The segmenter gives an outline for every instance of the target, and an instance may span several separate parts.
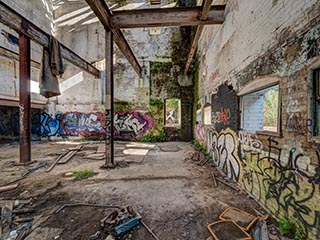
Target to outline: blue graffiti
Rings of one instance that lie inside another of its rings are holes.
[[[44,112],[40,114],[40,126],[38,126],[38,135],[42,136],[46,136],[48,137],[57,135],[64,136],[65,134],[60,125],[60,121],[62,114],[58,113],[59,114],[56,114],[55,118],[53,118],[48,114]]]

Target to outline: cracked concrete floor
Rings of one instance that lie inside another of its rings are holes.
[[[102,143],[93,143],[85,145],[82,151],[78,152],[67,164],[57,166],[50,172],[46,174],[45,169],[39,169],[20,181],[17,189],[9,192],[0,193],[0,199],[32,199],[29,207],[35,210],[31,215],[35,219],[33,224],[35,228],[27,239],[87,239],[99,229],[100,220],[113,209],[81,207],[66,208],[58,213],[53,212],[65,203],[87,203],[125,206],[130,205],[141,214],[144,221],[155,233],[161,240],[195,240],[206,239],[210,236],[206,226],[210,223],[216,221],[223,210],[228,207],[236,207],[256,215],[255,209],[264,212],[253,200],[247,199],[245,195],[219,183],[215,189],[209,171],[217,171],[208,165],[202,167],[197,165],[193,160],[184,160],[190,157],[195,150],[190,143],[178,142],[158,143],[154,144],[142,143],[116,142],[115,147],[116,162],[126,161],[125,167],[108,170],[99,169],[104,162],[103,160],[84,159],[84,152],[93,152],[103,145]],[[0,157],[1,185],[16,179],[25,171],[26,167],[12,165],[18,158],[18,145],[7,145],[0,145]],[[71,143],[54,144],[48,142],[32,144],[32,156],[39,161],[47,161],[49,166],[67,147],[72,147]],[[154,238],[141,226],[127,233],[120,239],[147,240]],[[91,169],[97,174],[87,179],[81,180],[65,177],[65,173],[85,169]]]

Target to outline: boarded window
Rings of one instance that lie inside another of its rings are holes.
[[[204,124],[206,125],[210,125],[212,124],[211,117],[211,106],[208,106],[203,109],[204,114],[203,112],[204,116],[203,114],[204,120]]]
[[[320,68],[319,68],[312,70],[312,100],[311,98],[312,106],[312,120],[307,123],[307,125],[308,127],[312,125],[312,135],[315,136],[319,136],[320,118]],[[311,124],[314,123],[316,124]]]

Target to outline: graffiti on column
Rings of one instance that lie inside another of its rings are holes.
[[[195,128],[195,135],[198,142],[202,144],[205,140],[206,136],[206,133],[204,124],[197,124]]]
[[[106,127],[105,125],[106,131],[105,129],[106,133],[106,145],[110,145],[111,141],[111,111],[110,109],[106,109],[105,111]],[[111,149],[106,146],[107,151],[111,151],[109,150]]]
[[[139,137],[143,135],[149,130],[152,128],[153,124],[153,120],[148,115],[135,111],[131,111],[129,112],[117,112],[114,117],[114,121],[115,135],[124,138],[134,138]]]

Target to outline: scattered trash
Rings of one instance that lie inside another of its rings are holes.
[[[36,171],[36,170],[46,166],[47,163],[45,162],[40,162],[38,163],[34,166],[30,168],[24,173],[21,175],[24,177],[31,173],[32,172]]]
[[[233,239],[244,240],[252,240],[251,236],[241,228],[241,227],[231,220],[220,220],[215,222],[208,225],[208,229],[210,233],[215,240],[229,240]]]
[[[219,219],[224,220],[231,220],[233,221],[242,228],[246,230],[247,231],[249,231],[253,225],[258,219],[259,218],[249,213],[242,210],[235,208],[231,207],[229,208],[228,208],[224,211],[222,213],[219,217]]]
[[[129,207],[122,208],[118,210],[113,212],[109,215],[101,220],[101,227],[108,229],[115,232],[118,236],[125,233],[131,229],[139,224],[141,217],[132,207],[128,206]]]

